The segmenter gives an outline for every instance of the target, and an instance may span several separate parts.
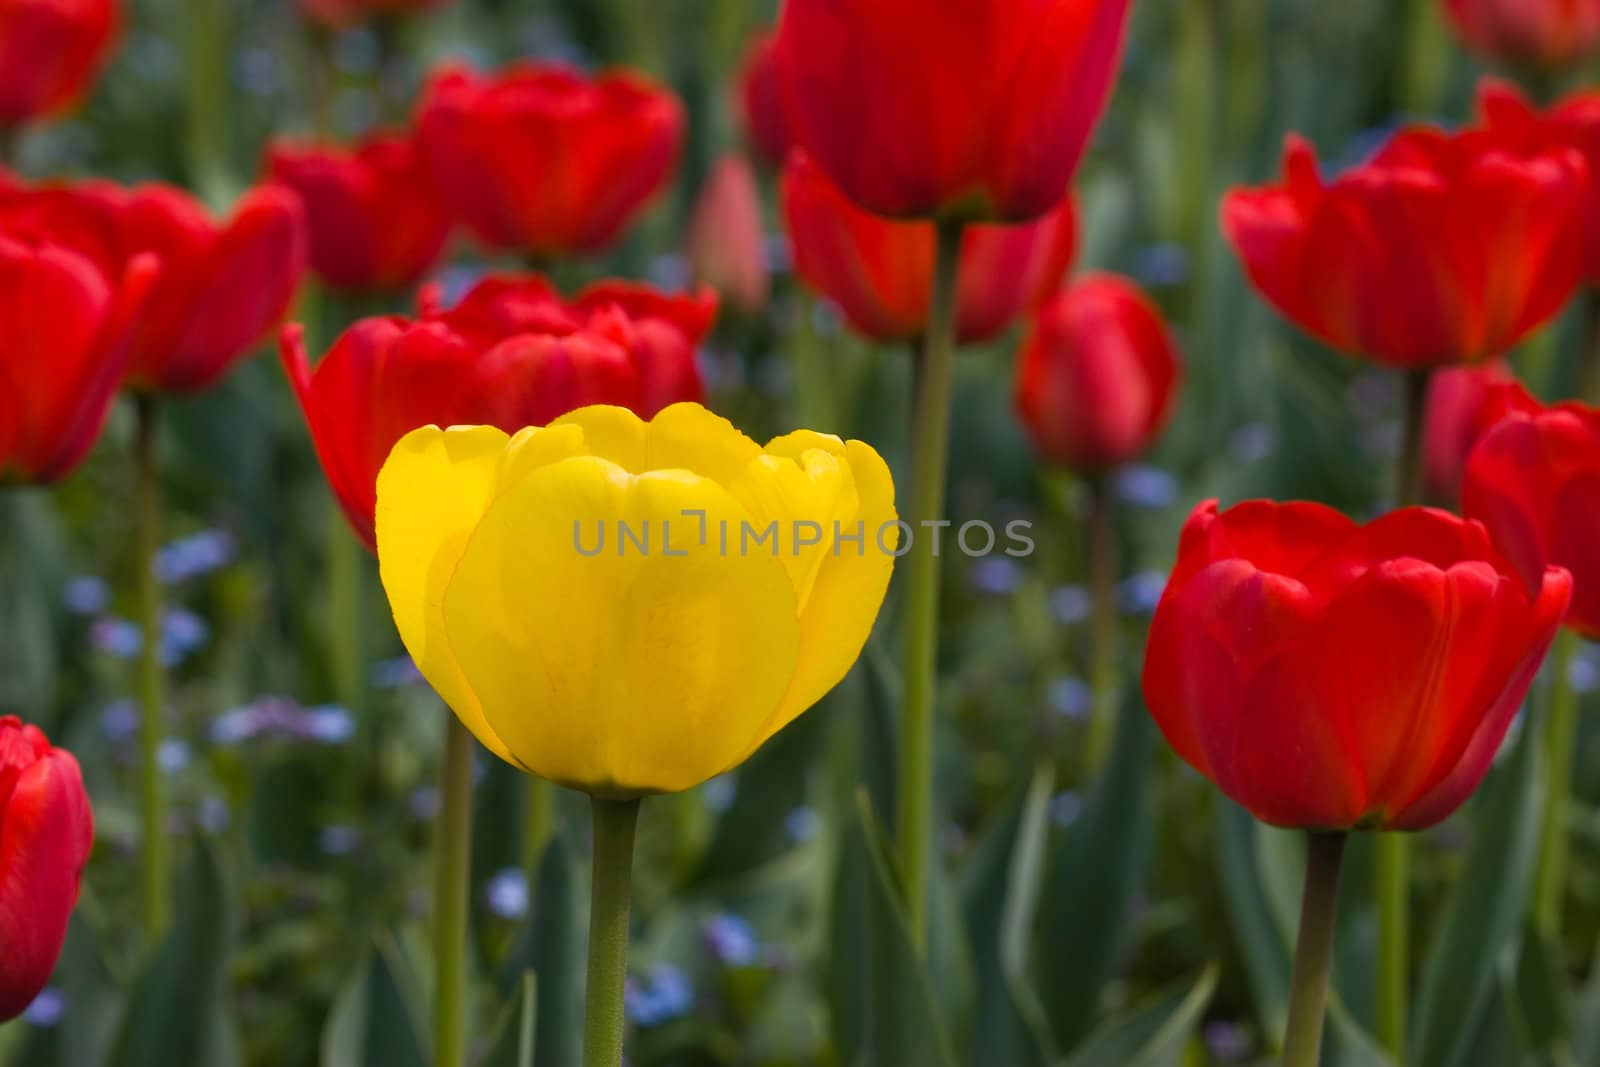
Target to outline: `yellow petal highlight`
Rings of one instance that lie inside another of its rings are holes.
[[[442,607],[444,593],[469,537],[493,496],[497,470],[508,443],[507,435],[491,426],[443,429],[429,425],[411,432],[396,444],[378,477],[376,525],[380,573],[400,636],[422,675],[485,747],[508,762],[519,762],[485,720],[477,697],[464,678],[443,626]]]
[[[779,560],[721,552],[714,530],[723,521],[736,528],[749,514],[712,480],[678,470],[634,475],[599,457],[576,457],[537,469],[497,499],[479,522],[445,595],[444,624],[489,723],[525,766],[546,778],[593,792],[627,795],[687,789],[725,770],[745,753],[783,700],[795,673],[800,640],[793,588]],[[621,523],[649,538],[648,555],[616,539]],[[606,529],[604,547],[594,556],[579,553],[573,523],[582,523],[585,551],[594,549],[597,524]],[[684,516],[686,510],[704,511],[712,534],[700,543],[698,519]]]

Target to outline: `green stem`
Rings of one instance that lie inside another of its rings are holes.
[[[1578,370],[1577,379],[1578,397],[1588,404],[1600,405],[1600,288],[1589,288],[1583,299],[1584,326],[1582,344],[1578,354]]]
[[[365,702],[364,648],[361,604],[363,596],[363,551],[349,529],[341,508],[334,501],[330,506],[327,538],[331,652],[335,691],[338,700],[360,724]]]
[[[624,993],[628,951],[633,851],[640,800],[610,800],[597,796],[592,798],[594,849],[583,1067],[621,1067],[624,1032]]]
[[[1117,687],[1117,622],[1115,592],[1117,560],[1112,492],[1106,478],[1096,478],[1090,482],[1090,508],[1087,525],[1087,560],[1091,607],[1089,640],[1091,669],[1090,674],[1093,698],[1084,755],[1085,779],[1102,766],[1110,747],[1117,712],[1115,695]]]
[[[926,523],[942,518],[947,470],[955,348],[956,299],[962,224],[942,221],[938,225],[935,278],[924,350],[915,364],[912,439],[913,481],[908,516],[913,536],[906,562],[906,607],[905,688],[898,775],[898,830],[905,880],[907,913],[915,945],[925,947],[927,900],[932,832],[935,703],[940,589],[939,561],[933,539],[937,531]]]
[[[226,20],[224,0],[192,0],[186,5],[187,113],[186,163],[190,184],[214,200],[224,183],[226,118],[228,102]]]
[[[1407,56],[1402,86],[1401,111],[1413,117],[1432,116],[1437,110],[1439,97],[1448,75],[1448,66],[1452,56],[1448,40],[1440,23],[1435,0],[1406,0],[1410,10],[1404,13],[1407,41]]]
[[[1308,836],[1307,868],[1291,987],[1291,998],[1284,1042],[1283,1067],[1315,1067],[1319,1064],[1333,949],[1340,865],[1346,841],[1345,833],[1312,832]]]
[[[444,749],[440,787],[441,805],[435,832],[437,879],[435,890],[435,1046],[434,1067],[463,1067],[466,1058],[465,985],[469,906],[473,745],[471,735],[447,707],[444,712]]]
[[[1377,1013],[1377,1035],[1384,1048],[1399,1062],[1404,1053],[1408,994],[1410,919],[1410,853],[1408,837],[1397,832],[1378,835],[1375,851],[1374,888],[1378,917],[1378,971],[1376,979]],[[1422,499],[1426,401],[1433,371],[1422,369],[1409,372],[1405,381],[1405,407],[1402,446],[1397,471],[1397,506],[1417,505]]]
[[[141,878],[145,934],[149,944],[156,944],[166,930],[170,916],[169,846],[166,831],[165,796],[158,754],[164,731],[165,679],[160,657],[161,619],[161,595],[154,563],[159,547],[160,510],[157,459],[157,399],[149,394],[138,394],[134,399],[136,414],[135,466],[135,584],[141,635],[139,670],[140,719],[139,742],[139,790],[141,838]]]
[[[821,342],[814,327],[815,299],[807,292],[796,292],[795,306],[797,319],[789,336],[791,365],[795,386],[795,399],[799,425],[809,428],[829,432],[840,432],[835,397],[845,393],[839,389],[831,359],[830,346]]]
[[[1550,698],[1551,713],[1545,726],[1544,741],[1548,772],[1539,857],[1535,873],[1534,920],[1539,931],[1552,944],[1560,944],[1561,914],[1569,849],[1567,830],[1573,764],[1577,730],[1577,695],[1570,683],[1570,669],[1577,639],[1573,633],[1564,629],[1557,637],[1550,667],[1554,673]]]
[[[1404,383],[1404,414],[1402,443],[1396,473],[1396,505],[1402,507],[1414,505],[1422,502],[1424,485],[1424,452],[1426,403],[1433,373],[1430,368],[1407,372]]]
[[[529,775],[524,782],[524,845],[522,863],[529,887],[537,884],[538,868],[552,833],[553,821],[554,790],[550,783],[540,778]]]

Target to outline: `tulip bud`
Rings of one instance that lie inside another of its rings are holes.
[[[1572,574],[1573,598],[1566,625],[1590,640],[1600,639],[1600,467],[1600,408],[1571,401],[1544,408],[1518,384],[1498,386],[1486,399],[1484,420],[1501,415],[1477,442],[1468,459],[1461,489],[1464,514],[1481,522],[1527,583],[1533,583],[1550,567],[1564,568]]]
[[[794,144],[793,134],[786,116],[781,95],[776,64],[776,35],[769,31],[753,41],[747,53],[738,78],[736,106],[750,143],[761,160],[772,169],[781,168]]]
[[[429,682],[485,747],[511,764],[560,784],[616,800],[689,789],[736,766],[839,682],[859,655],[878,614],[892,570],[896,534],[893,486],[887,466],[868,445],[802,430],[760,447],[701,406],[681,403],[644,422],[620,407],[589,407],[511,437],[491,427],[422,428],[399,441],[378,477],[377,533],[380,572],[401,637]]]
[[[0,128],[8,128],[67,109],[85,93],[90,82],[105,61],[116,34],[119,15],[118,0],[46,0],[0,0]]]
[[[1317,830],[1427,829],[1453,813],[1481,783],[1553,640],[1573,592],[1571,575],[1556,567],[1525,578],[1495,549],[1482,525],[1429,509],[1406,507],[1363,526],[1320,504],[1248,501],[1224,512],[1212,500],[1198,506],[1185,525],[1174,569],[1151,624],[1142,687],[1151,714],[1178,755],[1256,817],[1277,826]]]
[[[1585,59],[1600,42],[1600,0],[1444,0],[1444,8],[1454,29],[1468,45],[1484,55],[1503,62],[1549,69],[1562,69]]]
[[[754,172],[744,157],[729,155],[717,160],[702,190],[690,220],[685,252],[696,281],[718,291],[724,300],[748,316],[758,314],[768,300],[769,284],[761,199]]]
[[[93,845],[93,815],[76,759],[66,750],[52,748],[43,733],[12,716],[0,717],[0,1023],[19,1015],[46,984],[56,963],[79,892],[81,875]]]
[[[1039,308],[1019,363],[1015,399],[1018,415],[1041,456],[1048,462],[1084,473],[1100,473],[1127,462],[1149,448],[1162,431],[1171,412],[1182,372],[1175,345],[1159,310],[1140,290],[1119,276],[1101,274],[1084,277]]]

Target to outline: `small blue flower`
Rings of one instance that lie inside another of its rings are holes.
[[[1117,595],[1119,604],[1125,613],[1137,615],[1146,615],[1154,611],[1167,585],[1168,576],[1165,572],[1147,571],[1133,575],[1119,584]]]
[[[1250,464],[1262,462],[1270,457],[1278,448],[1278,434],[1276,429],[1268,423],[1256,422],[1241,426],[1230,435],[1229,450],[1233,458],[1240,463]]]
[[[1050,596],[1051,609],[1057,621],[1063,624],[1072,624],[1085,621],[1090,615],[1092,608],[1092,601],[1088,590],[1080,585],[1064,585],[1053,590]]]
[[[706,921],[702,927],[702,937],[707,949],[715,959],[726,966],[734,968],[746,967],[755,963],[760,954],[760,944],[750,924],[740,916],[729,913],[721,913]]]
[[[731,807],[737,792],[736,782],[731,775],[722,775],[706,782],[702,788],[702,794],[707,808],[714,814],[721,814]]]
[[[225,711],[214,718],[210,726],[209,736],[213,744],[221,746],[232,746],[251,739],[258,734],[260,727],[259,719],[254,706],[242,706]]]
[[[343,824],[332,824],[322,828],[318,834],[318,847],[325,855],[336,856],[347,855],[355,850],[359,842],[359,831],[354,827]]]
[[[1574,692],[1581,695],[1590,693],[1600,686],[1600,666],[1591,655],[1581,654],[1570,662],[1568,670],[1568,681]]]
[[[162,633],[161,660],[168,665],[175,665],[182,662],[189,654],[204,647],[210,638],[210,628],[200,617],[185,609],[175,608],[165,611],[162,618]]]
[[[808,842],[815,837],[821,827],[821,820],[815,810],[807,806],[793,808],[786,816],[784,822],[785,830],[790,840],[797,844]]]
[[[311,739],[324,744],[338,744],[349,740],[355,733],[355,722],[350,712],[342,706],[329,704],[306,709],[303,714],[304,730]]]
[[[1243,1062],[1251,1053],[1253,1044],[1247,1031],[1236,1024],[1219,1020],[1207,1024],[1204,1030],[1204,1042],[1212,1057],[1219,1063],[1226,1064]]]
[[[127,620],[107,615],[96,619],[89,629],[89,642],[95,650],[119,659],[129,660],[137,657],[142,646],[142,636],[139,626]]]
[[[1154,510],[1162,509],[1170,506],[1178,495],[1178,481],[1172,473],[1152,466],[1144,465],[1134,465],[1121,470],[1115,477],[1115,490],[1119,498],[1134,506]]]
[[[225,831],[231,823],[231,812],[226,802],[217,796],[208,795],[201,798],[196,810],[195,821],[207,834],[216,835]]]
[[[363,28],[351,28],[340,32],[334,40],[333,57],[336,65],[342,73],[353,76],[368,74],[375,70],[381,53],[380,43],[374,34]]]
[[[374,687],[381,689],[396,689],[421,683],[422,677],[413,660],[408,656],[402,656],[397,658],[381,661],[373,665],[369,672],[369,680]]]
[[[1075,791],[1064,791],[1053,797],[1050,803],[1050,816],[1053,823],[1061,827],[1069,826],[1081,816],[1083,807],[1082,799]]]
[[[158,551],[153,564],[158,579],[167,584],[175,584],[204,576],[222,568],[232,561],[235,555],[235,544],[231,535],[224,531],[212,529],[203,531],[174,541],[164,546]]]
[[[971,578],[973,585],[980,593],[990,596],[1004,596],[1015,592],[1022,582],[1023,570],[1014,559],[1003,556],[989,556],[978,560],[972,565]]]
[[[118,742],[131,739],[138,730],[140,719],[139,712],[133,701],[126,699],[119,699],[107,705],[101,713],[101,730],[109,741]]]
[[[182,773],[191,763],[191,749],[188,742],[180,738],[169,737],[162,740],[157,747],[156,756],[157,765],[162,772],[168,775]]]
[[[38,993],[25,1010],[22,1017],[29,1025],[43,1029],[52,1028],[58,1024],[65,1014],[67,1003],[65,995],[55,986],[46,986]]]
[[[625,1006],[627,1013],[641,1028],[652,1028],[685,1017],[693,1010],[694,992],[692,984],[686,974],[674,964],[662,962],[651,967],[645,982],[641,983],[629,980],[625,992]]]
[[[413,817],[421,821],[430,821],[436,816],[440,808],[440,796],[437,788],[431,785],[424,785],[413,790],[408,801],[408,805]]]
[[[1066,676],[1051,680],[1047,692],[1047,701],[1050,708],[1056,714],[1073,721],[1083,721],[1089,716],[1093,702],[1092,688],[1081,679],[1073,676]]]
[[[527,914],[530,898],[526,878],[521,868],[509,867],[498,871],[489,881],[485,890],[485,902],[491,913],[500,918],[508,920],[519,920]]]
[[[1187,251],[1180,243],[1168,242],[1146,246],[1137,252],[1132,273],[1144,284],[1154,288],[1179,286],[1187,279],[1189,272],[1189,256]]]
[[[62,601],[67,610],[75,615],[86,616],[98,615],[106,610],[110,602],[110,592],[107,583],[101,578],[91,575],[84,575],[69,579],[63,590]]]

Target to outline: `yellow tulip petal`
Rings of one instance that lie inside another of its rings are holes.
[[[846,533],[855,534],[858,522],[864,536],[862,546],[828,537],[829,548],[817,573],[801,619],[800,650],[794,679],[779,711],[751,751],[807,710],[843,679],[861,653],[883,603],[895,560],[891,551],[885,551],[879,537],[880,530],[896,519],[893,480],[885,463],[870,446],[852,440],[844,447],[860,506],[846,525]],[[892,528],[882,538],[892,551],[897,540]]]
[[[818,450],[843,458],[847,452],[845,442],[836,436],[805,429],[800,429],[773,439],[762,450],[768,454],[799,460],[807,451]]]
[[[380,573],[400,636],[421,673],[469,729],[491,752],[513,763],[518,762],[485,720],[477,697],[464,678],[445,631],[441,608],[444,592],[469,537],[492,499],[498,466],[508,441],[506,434],[492,427],[458,427],[444,430],[431,426],[412,431],[397,443],[380,472],[377,485],[376,530]]]
[[[683,469],[705,477],[727,488],[761,452],[760,448],[727,420],[696,404],[680,403],[665,408],[647,425],[647,470]]]
[[[530,427],[522,429],[511,438],[504,450],[498,470],[496,494],[518,483],[534,470],[573,456],[589,454],[585,432],[577,425],[552,425],[547,427]]]
[[[632,476],[606,459],[578,456],[535,470],[491,504],[467,547],[445,594],[444,619],[463,670],[496,732],[527,768],[551,780],[594,792],[626,794],[685,790],[727,769],[746,752],[784,699],[795,672],[800,640],[791,581],[777,559],[721,552],[715,530],[724,521],[736,530],[749,514],[723,489],[708,479],[677,471]],[[619,555],[618,524],[649,537],[648,555],[629,544]],[[606,540],[597,555],[581,553],[574,541],[574,521],[582,523],[584,553],[595,550],[595,528],[603,523]],[[703,510],[710,533],[701,544],[698,520],[682,513]]]
[[[641,473],[648,469],[646,451],[646,423],[629,409],[615,406],[597,405],[575,410],[552,421],[549,425],[550,430],[574,425],[583,431],[584,439],[583,453],[603,458],[631,473]]]
[[[849,534],[859,505],[853,477],[841,444],[838,456],[819,449],[807,449],[793,458],[771,454],[771,449],[755,458],[729,487],[733,494],[746,509],[761,532],[774,529],[773,549],[752,549],[776,552],[788,571],[795,588],[798,608],[803,614],[819,570],[832,551],[836,523]]]

